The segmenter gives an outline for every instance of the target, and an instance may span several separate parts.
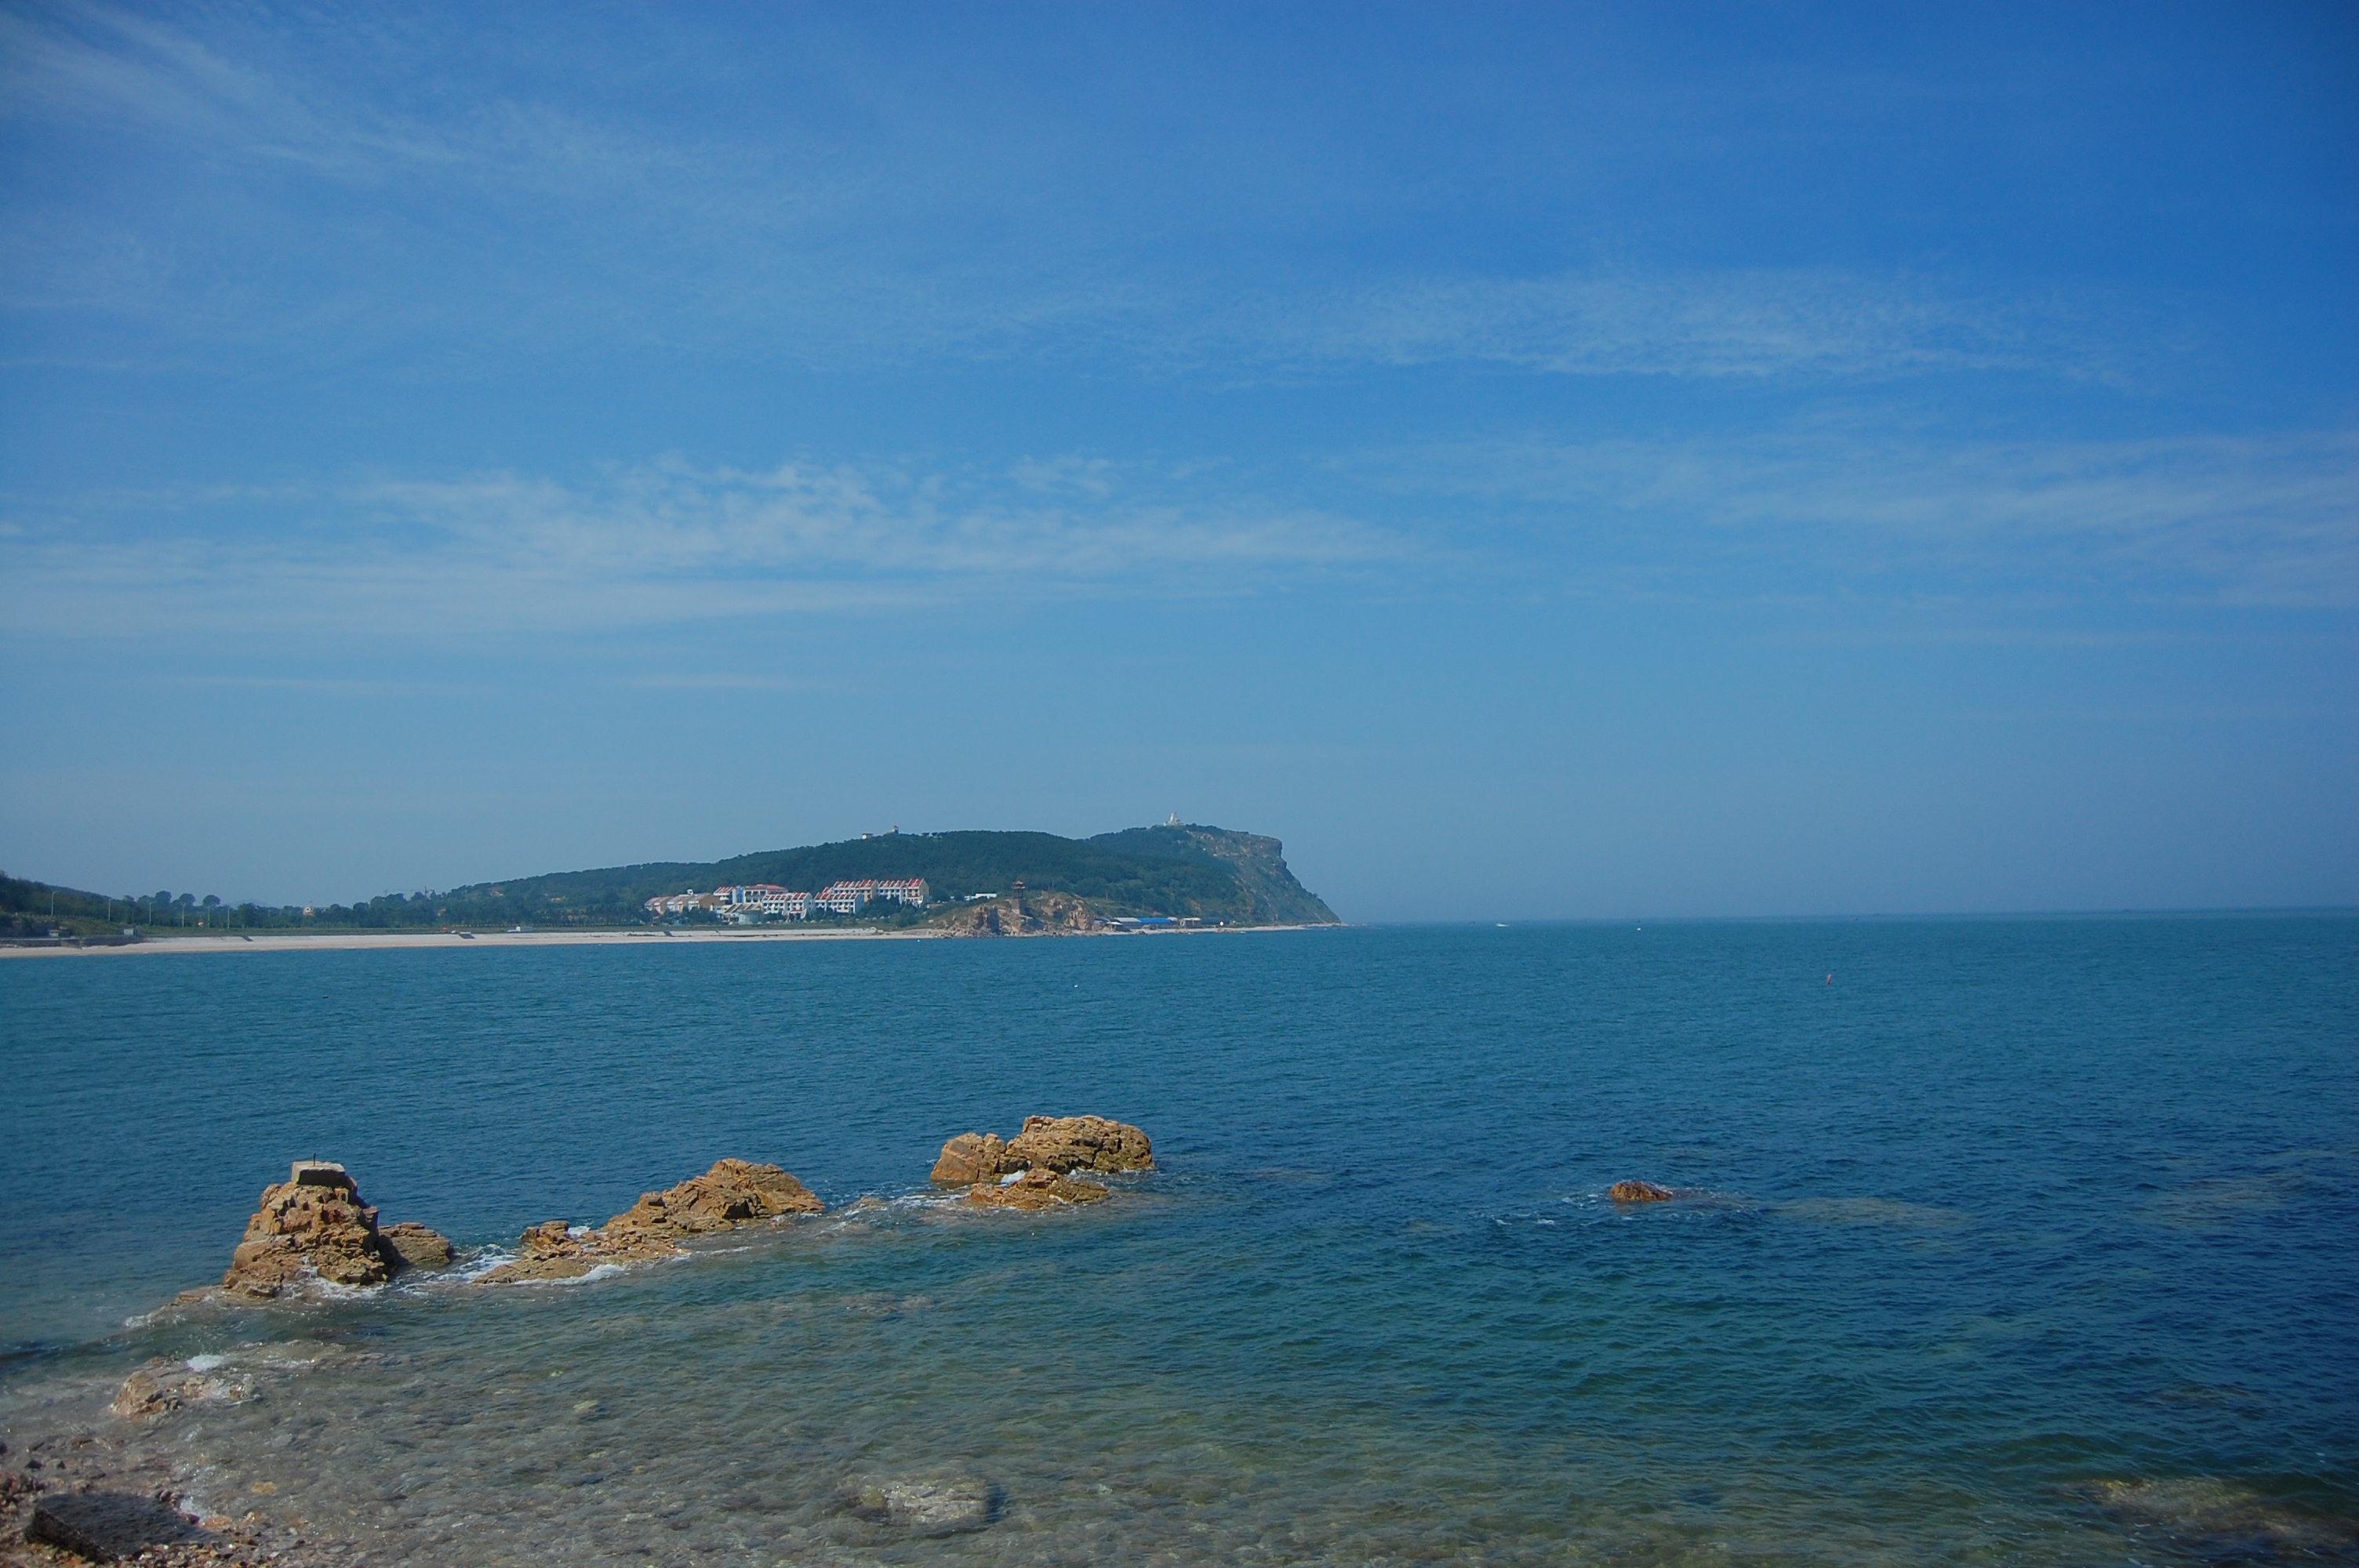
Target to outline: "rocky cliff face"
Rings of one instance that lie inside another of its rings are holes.
[[[962,936],[1031,936],[1088,934],[1103,928],[1103,923],[1084,900],[1070,894],[1045,892],[1016,893],[957,908],[935,923],[947,935]]]
[[[1326,903],[1299,884],[1284,860],[1282,842],[1275,838],[1211,827],[1188,827],[1182,829],[1203,852],[1231,867],[1256,903],[1256,920],[1276,924],[1335,924],[1338,918]]]
[[[1176,914],[1191,914],[1247,925],[1318,925],[1337,923],[1335,913],[1298,881],[1284,860],[1282,843],[1275,838],[1191,823],[1130,829],[1095,837],[1086,841],[1124,853],[1217,865],[1233,878],[1236,894],[1220,908],[1169,909],[1158,912]]]

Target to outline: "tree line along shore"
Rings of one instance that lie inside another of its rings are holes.
[[[1078,839],[1030,832],[883,833],[827,844],[743,855],[714,862],[652,862],[397,893],[346,903],[270,905],[169,891],[116,895],[0,875],[0,943],[109,942],[195,935],[425,933],[474,929],[592,932],[719,925],[723,915],[706,908],[661,916],[647,910],[647,900],[729,885],[757,884],[815,888],[853,880],[921,879],[929,893],[926,903],[873,903],[851,912],[819,912],[806,923],[815,929],[938,930],[950,935],[1035,935],[1096,930],[1125,922],[1166,920],[1229,926],[1334,924],[1334,912],[1294,879],[1277,838],[1178,821]]]

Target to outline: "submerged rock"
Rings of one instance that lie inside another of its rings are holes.
[[[561,1218],[527,1227],[519,1242],[519,1258],[484,1275],[483,1282],[500,1283],[578,1278],[599,1267],[654,1260],[679,1255],[682,1238],[790,1215],[821,1213],[825,1206],[805,1184],[778,1166],[730,1158],[719,1161],[709,1172],[664,1191],[644,1195],[633,1207],[595,1229],[576,1230]]]
[[[942,1184],[965,1184],[995,1180],[1024,1170],[1045,1170],[1061,1173],[1080,1170],[1111,1173],[1153,1170],[1151,1141],[1142,1129],[1099,1116],[1050,1117],[1028,1116],[1016,1139],[1004,1141],[993,1133],[962,1133],[945,1142],[930,1178]]]
[[[1023,1210],[1039,1210],[1070,1204],[1099,1202],[1111,1195],[1104,1185],[1044,1168],[1032,1168],[1007,1179],[974,1183],[970,1188],[967,1200],[979,1205]]]
[[[109,1406],[116,1415],[131,1420],[142,1420],[164,1414],[191,1404],[234,1401],[252,1394],[252,1380],[241,1376],[223,1377],[195,1370],[184,1363],[172,1362],[154,1357],[128,1376]]]
[[[861,1483],[853,1487],[846,1500],[850,1511],[862,1518],[919,1536],[944,1535],[980,1530],[991,1524],[998,1512],[997,1490],[987,1482],[971,1476],[936,1478],[897,1478]]]
[[[2348,1562],[2359,1553],[2359,1521],[2315,1515],[2286,1501],[2267,1498],[2247,1487],[2219,1478],[2196,1476],[2158,1479],[2101,1480],[2085,1489],[2099,1509],[2137,1534],[2158,1534],[2178,1549],[2208,1562]]]
[[[1624,1180],[1616,1183],[1609,1188],[1607,1196],[1614,1202],[1628,1204],[1669,1201],[1677,1195],[1672,1190],[1643,1180]]]
[[[288,1181],[266,1189],[222,1282],[224,1289],[255,1299],[266,1299],[311,1279],[348,1287],[380,1286],[408,1264],[403,1254],[377,1227],[378,1210],[364,1202],[352,1177],[341,1163],[313,1161],[295,1162]]]

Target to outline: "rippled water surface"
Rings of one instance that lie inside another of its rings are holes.
[[[110,957],[0,963],[0,1057],[9,1087],[0,1190],[0,1438],[92,1422],[123,1373],[148,1357],[197,1357],[241,1392],[136,1430],[213,1508],[268,1507],[383,1563],[2299,1563],[2359,1557],[2359,919],[2249,918],[1359,930],[1188,938]],[[125,1320],[219,1273],[260,1188],[310,1154],[343,1159],[381,1208],[488,1249],[552,1215],[595,1221],[729,1153],[784,1163],[842,1211],[587,1285],[496,1290],[442,1277],[350,1301]],[[972,1215],[923,1191],[945,1136],[1088,1109],[1144,1124],[1163,1167],[1093,1210]],[[935,1537],[855,1506],[889,1484],[987,1496],[983,1529]],[[1621,1212],[1602,1193],[1633,1174],[1681,1188],[1681,1201]]]

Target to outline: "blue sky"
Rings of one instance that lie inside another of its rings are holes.
[[[311,901],[641,859],[712,857],[899,826],[1103,831],[1170,813],[1279,835],[1303,880],[1355,919],[2350,904],[2359,892],[2359,14],[2342,5],[2101,7],[152,7],[5,5],[0,23],[0,866],[85,887]]]

